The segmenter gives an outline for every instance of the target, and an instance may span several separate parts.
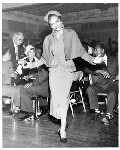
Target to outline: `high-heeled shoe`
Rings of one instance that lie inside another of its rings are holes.
[[[58,134],[60,138],[60,140],[62,143],[66,143],[67,142],[67,138],[61,138],[60,132],[60,128]]]
[[[66,123],[65,131],[67,131],[68,127],[68,123]],[[54,133],[58,135],[60,130],[59,128],[59,130]]]

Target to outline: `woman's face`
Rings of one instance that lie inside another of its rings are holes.
[[[60,31],[62,28],[62,23],[60,19],[56,16],[52,16],[50,19],[49,23],[51,27],[54,31]]]
[[[34,51],[28,51],[27,56],[32,59],[33,57],[34,59],[35,53]]]

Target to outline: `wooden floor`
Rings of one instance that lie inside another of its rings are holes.
[[[118,147],[118,115],[114,115],[114,119],[111,122],[109,126],[106,126],[101,123],[100,120],[93,122],[91,120],[91,116],[92,114],[87,111],[86,113],[82,111],[82,105],[74,107],[74,109],[75,117],[73,118],[70,109],[68,112],[68,121],[67,119],[69,126],[67,132],[67,136],[68,142],[66,143],[61,143],[59,139],[58,135],[55,135],[55,131],[59,130],[59,125],[54,123],[53,122],[49,120],[47,116],[44,116],[40,118],[36,121],[27,122],[23,121],[17,121],[17,117],[19,117],[20,116],[10,117],[8,113],[9,112],[3,112],[2,117],[3,122],[2,123],[3,132],[2,135],[2,147],[5,148],[61,148],[66,147],[71,148],[92,147]]]

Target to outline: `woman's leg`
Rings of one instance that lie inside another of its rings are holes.
[[[62,119],[61,120],[61,126],[60,130],[61,138],[66,138],[66,131],[65,128],[66,130],[66,125],[67,121],[66,123],[66,118]]]

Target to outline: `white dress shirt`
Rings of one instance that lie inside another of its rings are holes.
[[[19,60],[18,55],[18,47],[14,42],[15,52],[16,56],[16,60]]]

